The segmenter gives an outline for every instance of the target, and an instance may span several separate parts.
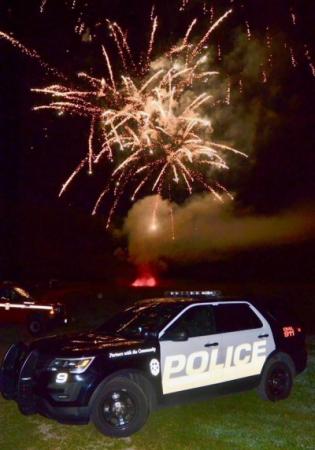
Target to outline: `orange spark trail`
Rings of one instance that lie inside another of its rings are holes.
[[[20,42],[12,36],[8,34],[1,31],[0,32],[0,39],[3,39],[9,41],[13,46],[21,51],[21,53],[25,54],[25,55],[38,61],[41,67],[52,73],[59,78],[66,79],[67,79],[65,76],[56,69],[45,62],[41,57],[34,49],[30,49],[26,47]]]

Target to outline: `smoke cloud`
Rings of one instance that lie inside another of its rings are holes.
[[[193,195],[181,207],[157,196],[150,196],[136,202],[129,212],[124,224],[123,231],[128,238],[130,259],[138,265],[157,264],[166,260],[184,264],[212,261],[227,258],[232,254],[241,251],[303,242],[315,236],[315,211],[309,206],[292,207],[271,215],[261,215],[249,210],[237,210],[235,204],[227,197],[222,203],[207,195]],[[205,109],[204,114],[210,120],[213,127],[212,140],[230,145],[245,153],[250,157],[246,160],[241,160],[230,157],[228,162],[231,169],[223,174],[223,182],[230,190],[237,190],[243,175],[251,171],[259,159],[259,152],[263,149],[266,159],[270,148],[274,151],[274,145],[269,145],[273,133],[279,134],[288,120],[281,109],[273,107],[279,103],[280,89],[279,85],[286,76],[286,70],[289,60],[282,55],[280,48],[281,36],[274,40],[273,49],[274,53],[273,70],[277,75],[272,77],[268,68],[268,50],[264,42],[258,38],[248,41],[247,35],[239,31],[235,32],[232,50],[224,55],[218,76],[211,78],[211,86],[205,85],[213,95],[213,105]],[[209,47],[208,56],[209,69],[215,69],[215,49]],[[295,103],[288,98],[288,111]],[[283,156],[283,151],[279,147],[278,160]],[[285,178],[282,186],[291,181]],[[157,68],[163,60],[156,60]],[[261,187],[261,197],[265,188]],[[153,217],[156,210],[156,221]]]
[[[124,225],[124,232],[128,235],[130,259],[137,264],[157,263],[164,259],[181,263],[189,263],[210,261],[223,258],[227,255],[241,250],[299,242],[304,240],[315,234],[314,215],[309,208],[299,208],[270,216],[265,216],[246,213],[237,213],[233,210],[231,201],[227,199],[222,203],[213,199],[210,195],[193,196],[182,207],[156,196],[147,197],[137,202],[129,212]],[[173,217],[174,228],[171,226]],[[174,212],[171,216],[171,207]],[[154,210],[157,214],[154,219]]]

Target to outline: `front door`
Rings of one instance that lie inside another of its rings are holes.
[[[173,393],[216,384],[221,382],[223,374],[224,364],[223,341],[221,335],[215,333],[213,310],[212,305],[191,305],[176,319],[163,330],[160,336],[161,362],[162,368],[162,388],[163,394]]]

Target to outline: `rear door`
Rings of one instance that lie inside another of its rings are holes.
[[[252,376],[259,375],[267,358],[275,350],[275,344],[271,328],[269,324],[256,308],[246,302],[217,304],[214,308],[216,330],[222,335],[222,347],[225,354],[225,362],[222,374],[222,380],[224,382]]]
[[[207,386],[221,382],[224,367],[223,360],[224,360],[222,335],[215,333],[213,310],[212,305],[191,305],[187,308],[165,328],[160,334],[161,363],[162,369],[162,388],[163,394],[168,394]],[[183,331],[187,331],[187,339],[182,341],[173,339],[175,334]]]

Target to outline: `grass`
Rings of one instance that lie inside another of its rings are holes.
[[[92,425],[80,426],[70,426],[62,425],[37,415],[28,417],[21,415],[15,403],[0,399],[0,450],[149,450],[196,450],[225,449],[229,450],[246,449],[283,449],[287,450],[306,449],[314,450],[315,446],[315,337],[308,339],[309,355],[308,370],[296,378],[293,392],[288,400],[275,403],[261,401],[254,391],[228,396],[188,405],[161,410],[152,414],[146,426],[134,436],[124,439],[110,439],[99,434]],[[1,345],[20,337],[15,330],[1,330]]]

